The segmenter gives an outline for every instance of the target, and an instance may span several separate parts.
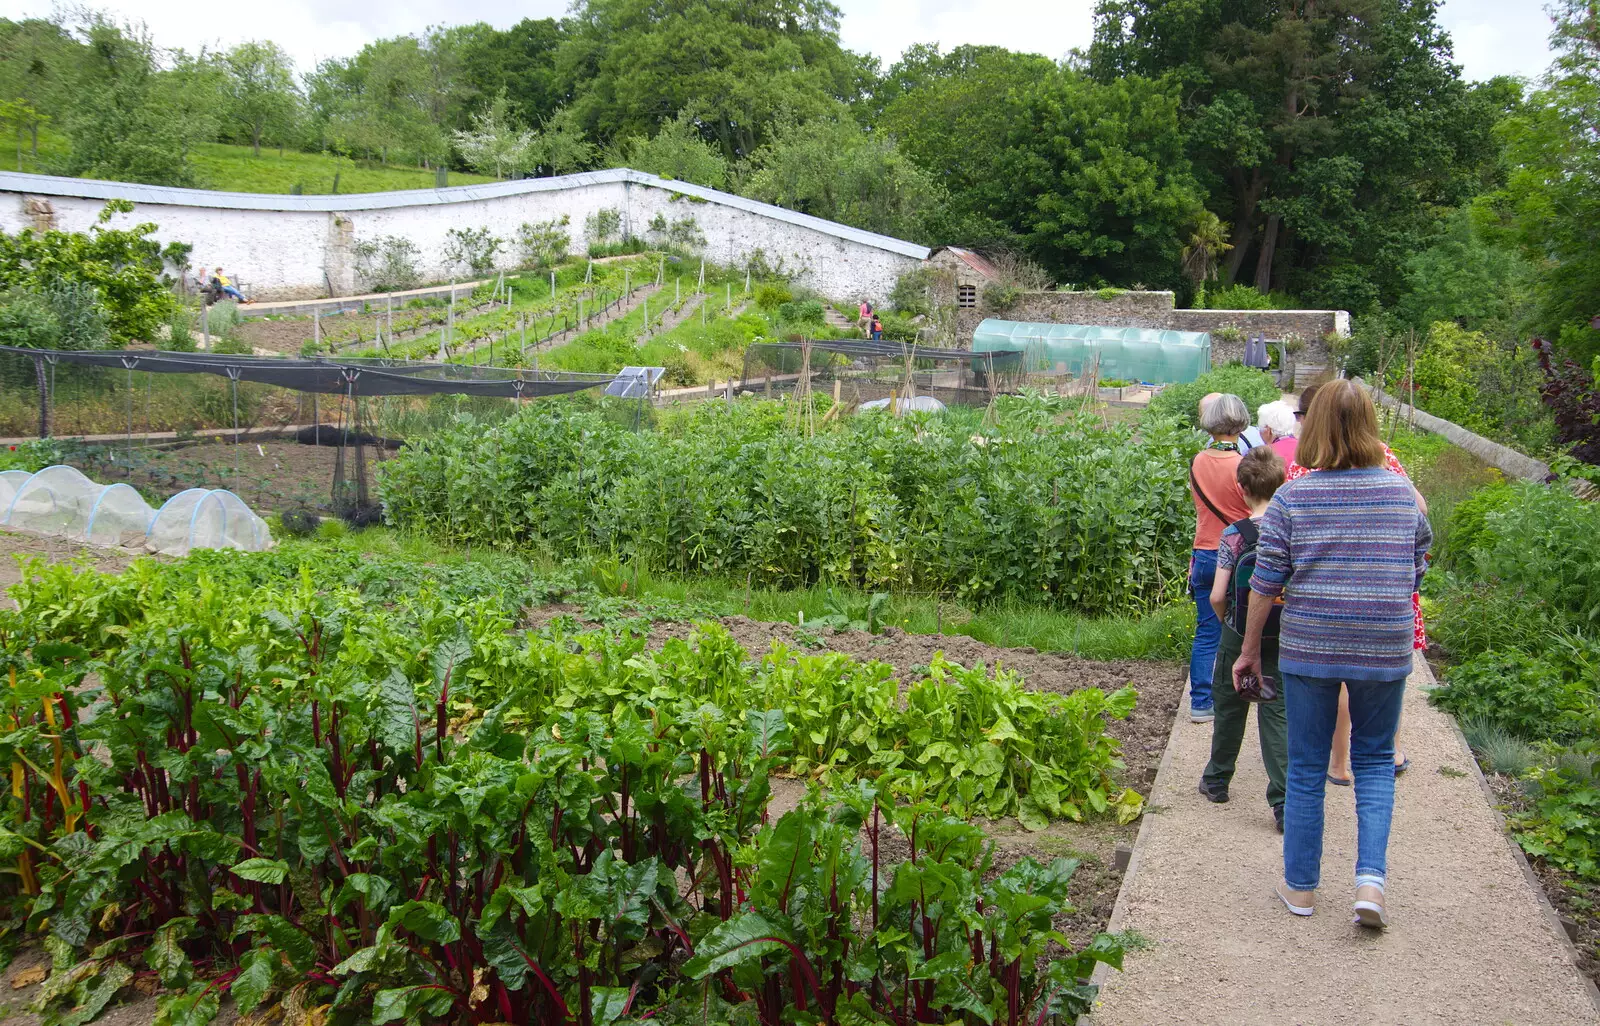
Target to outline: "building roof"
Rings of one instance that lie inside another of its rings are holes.
[[[921,260],[930,256],[927,247],[713,189],[625,168],[619,168],[568,175],[418,190],[307,196],[227,192],[0,171],[0,192],[104,200],[123,198],[137,203],[248,210],[309,212],[347,212],[447,204],[561,190],[583,186],[622,183],[662,189],[802,227],[844,240]]]
[[[948,252],[964,263],[972,270],[986,278],[999,281],[1001,275],[997,268],[983,255],[974,251],[954,246],[946,246],[934,251],[934,255],[940,252]]]

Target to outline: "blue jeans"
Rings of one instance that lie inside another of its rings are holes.
[[[1284,832],[1284,880],[1294,890],[1312,890],[1319,886],[1324,832],[1324,801],[1327,769],[1336,718],[1341,680],[1306,677],[1282,673],[1287,721],[1288,753]],[[1400,717],[1405,681],[1347,681],[1351,727],[1350,745],[1357,818],[1356,876],[1386,877],[1386,856],[1394,799],[1394,738]]]
[[[245,299],[236,287],[230,285],[222,287],[222,292],[234,299],[242,302]]]
[[[1192,646],[1189,672],[1190,676],[1191,705],[1199,709],[1212,708],[1212,691],[1213,667],[1221,635],[1221,625],[1210,603],[1210,596],[1216,572],[1217,551],[1195,549],[1192,553],[1189,583],[1190,592],[1196,605],[1197,618],[1194,642]]]

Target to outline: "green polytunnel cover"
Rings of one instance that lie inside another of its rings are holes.
[[[1099,377],[1158,383],[1180,383],[1194,380],[1210,368],[1210,333],[1124,327],[1005,321],[992,318],[981,321],[975,332],[972,348],[974,352],[1021,351],[1026,372],[1081,374],[1096,352],[1100,354]],[[996,369],[1001,370],[1001,361],[996,360]],[[1017,369],[1013,364],[1004,369]]]

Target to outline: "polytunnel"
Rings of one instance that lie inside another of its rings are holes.
[[[1081,374],[1097,352],[1099,356],[1099,377],[1158,383],[1192,382],[1210,367],[1210,333],[1138,328],[1008,321],[990,318],[981,322],[974,333],[973,352],[1022,351],[1022,357],[995,358],[996,369],[1010,370],[1019,359],[1025,372]]]
[[[229,548],[256,552],[274,544],[266,524],[239,497],[226,490],[191,489],[174,496],[158,510],[152,508],[134,488],[124,483],[106,485],[93,481],[73,467],[58,464],[31,474],[24,471],[0,472],[0,526],[107,547],[138,548],[169,555],[183,555],[193,548]]]

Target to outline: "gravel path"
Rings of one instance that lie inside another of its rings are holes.
[[[1111,928],[1138,930],[1153,946],[1129,955],[1123,973],[1109,973],[1094,1026],[1154,1026],[1160,1024],[1508,1024],[1535,1026],[1600,1023],[1590,984],[1578,973],[1483,794],[1474,763],[1445,714],[1428,706],[1424,691],[1434,680],[1423,664],[1408,682],[1401,739],[1413,765],[1398,783],[1389,867],[1391,928],[1381,936],[1353,927],[1349,910],[1354,849],[1354,799],[1351,789],[1329,786],[1323,880],[1317,913],[1307,920],[1290,916],[1271,891],[1281,872],[1281,841],[1273,828],[1252,718],[1228,805],[1211,805],[1195,791],[1209,751],[1210,726],[1178,722],[1151,799],[1151,811]]]

